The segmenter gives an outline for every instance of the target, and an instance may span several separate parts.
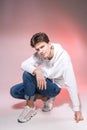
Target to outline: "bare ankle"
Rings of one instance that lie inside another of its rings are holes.
[[[33,108],[34,106],[34,101],[32,100],[28,100],[26,101],[26,105],[28,105],[28,106]]]
[[[40,94],[37,94],[37,99],[41,99],[42,101],[46,101],[50,98],[44,96]]]

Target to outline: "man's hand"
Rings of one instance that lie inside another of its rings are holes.
[[[33,72],[36,76],[37,84],[38,88],[44,90],[42,89],[46,89],[46,82],[44,77],[40,69],[37,69]]]
[[[76,111],[74,115],[75,119],[77,123],[80,121],[84,120],[84,119],[81,112],[80,111]]]

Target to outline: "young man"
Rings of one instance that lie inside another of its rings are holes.
[[[55,98],[60,92],[63,85],[65,85],[70,95],[73,106],[74,115],[76,122],[78,122],[83,119],[80,108],[80,100],[79,102],[77,87],[73,70],[72,64],[70,58],[68,54],[60,44],[51,43],[47,35],[48,34],[42,33],[41,32],[33,35],[30,42],[32,47],[35,48],[36,52],[28,59],[24,61],[21,65],[22,70],[24,71],[23,76],[23,83],[18,84],[12,87],[10,91],[11,95],[16,98],[22,99],[26,99],[26,105],[24,109],[18,118],[18,122],[20,122],[22,123],[27,121],[33,116],[36,114],[36,109],[34,105],[34,101],[37,99],[42,99],[44,104],[42,110],[42,111],[47,112],[53,109],[53,102]]]

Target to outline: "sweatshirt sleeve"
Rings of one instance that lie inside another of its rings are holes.
[[[73,110],[75,111],[79,111],[80,109],[80,103],[78,95],[78,92],[77,85],[74,73],[72,64],[73,63],[69,62],[67,67],[65,71],[63,77],[64,75],[64,81],[69,93],[73,106]]]
[[[28,72],[32,74],[35,69],[40,65],[40,60],[35,54],[33,55],[29,58],[23,62],[22,61],[21,68],[21,69]]]

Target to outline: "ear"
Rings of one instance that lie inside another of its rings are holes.
[[[51,42],[48,42],[48,43],[51,48]]]
[[[49,44],[51,44],[50,40],[48,43]]]

